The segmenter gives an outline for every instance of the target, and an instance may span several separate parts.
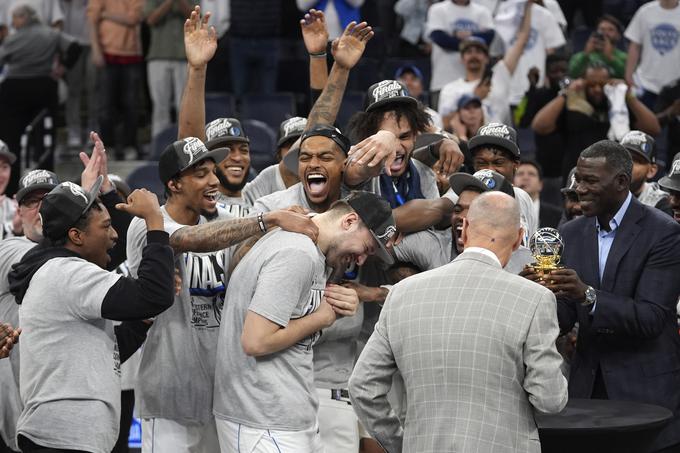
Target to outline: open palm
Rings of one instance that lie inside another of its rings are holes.
[[[196,6],[190,17],[185,21],[184,28],[184,36],[185,50],[188,63],[192,66],[204,66],[211,60],[215,53],[217,48],[217,38],[215,28],[207,25],[210,17],[210,12],[206,13],[201,19],[200,12],[200,7]]]
[[[355,66],[362,56],[368,41],[373,37],[374,33],[369,25],[365,22],[358,24],[351,22],[346,28],[341,37],[333,41],[332,52],[334,58],[337,64],[344,68],[349,69]]]
[[[308,53],[319,53],[325,51],[328,40],[328,33],[323,12],[313,9],[311,9],[300,22],[303,39],[306,49]]]

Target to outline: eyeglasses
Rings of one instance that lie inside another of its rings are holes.
[[[31,197],[23,199],[21,203],[20,204],[25,207],[29,209],[32,209],[36,207],[40,204],[44,197],[45,196],[42,196],[38,197]]]

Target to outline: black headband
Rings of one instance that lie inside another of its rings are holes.
[[[350,140],[340,132],[340,130],[334,127],[323,125],[317,125],[302,134],[300,145],[308,138],[315,136],[320,136],[329,138],[337,144],[346,156],[347,155],[351,146]]]

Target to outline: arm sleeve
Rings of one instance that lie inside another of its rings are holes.
[[[312,284],[313,266],[313,261],[309,254],[297,248],[286,248],[278,251],[260,268],[256,289],[249,306],[249,310],[285,328],[288,324],[296,307],[302,299],[310,294]],[[291,272],[291,267],[295,267],[295,272]]]
[[[634,298],[621,296],[596,289],[597,306],[593,314],[591,328],[596,331],[606,331],[617,335],[648,339],[658,337],[664,330],[670,318],[675,319],[677,302],[680,291],[680,282],[677,277],[680,273],[680,237],[675,227],[670,234],[664,234],[657,242],[649,254],[640,274],[637,278],[638,283]],[[650,235],[655,231],[649,231]]]
[[[429,35],[430,39],[436,44],[445,49],[453,51],[457,51],[460,44],[460,40],[456,36],[447,34],[444,30],[433,30]]]
[[[170,307],[174,300],[174,257],[173,252],[169,245],[169,238],[168,233],[161,231],[149,231],[147,235],[147,244],[143,251],[137,279],[124,277],[111,287],[104,298],[101,308],[101,317],[108,319],[121,321],[146,319],[156,316]]]
[[[628,26],[624,33],[625,38],[632,42],[636,43],[641,45],[643,40],[643,35],[641,15],[641,11],[642,10],[638,9]]]
[[[394,298],[394,288],[388,296],[373,333],[369,339],[358,360],[349,381],[349,391],[353,409],[366,429],[381,445],[386,451],[395,452],[402,452],[403,434],[403,429],[386,396],[392,387],[392,378],[397,369],[396,362],[390,345],[387,328],[388,307],[392,306],[390,300]]]
[[[119,351],[121,364],[123,363],[136,352],[143,343],[145,341],[150,324],[145,323],[141,321],[126,321],[114,327],[114,330]]]
[[[118,239],[113,249],[108,252],[112,260],[107,267],[108,270],[113,270],[126,260],[127,238],[128,229],[133,218],[130,214],[115,208],[116,204],[125,202],[114,190],[106,194],[102,195],[101,199],[111,218],[111,223],[118,236]]]
[[[480,31],[473,33],[473,36],[478,37],[485,40],[485,42],[489,45],[493,40],[495,36],[495,31],[492,29],[485,29],[487,30]]]
[[[525,373],[523,387],[527,393],[530,402],[536,410],[546,413],[556,413],[563,409],[567,402],[567,382],[561,371],[562,357],[557,351],[555,343],[559,333],[557,318],[555,312],[555,298],[553,294],[546,291],[540,298],[529,326],[523,350],[523,359],[525,366]]]

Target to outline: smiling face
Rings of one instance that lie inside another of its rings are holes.
[[[515,172],[518,168],[519,162],[513,159],[509,152],[503,151],[498,149],[481,147],[474,150],[473,155],[473,164],[475,172],[486,169],[492,170],[497,172],[504,176],[506,180],[513,181]]]
[[[82,230],[75,228],[71,228],[69,235],[71,241],[78,244],[78,253],[85,259],[103,268],[107,266],[110,261],[110,257],[107,252],[113,248],[118,237],[114,228],[112,227],[110,215],[104,206],[100,204],[99,209],[93,208],[89,211],[87,226]]]
[[[393,133],[397,138],[400,145],[396,152],[396,158],[390,168],[393,177],[398,177],[404,174],[408,167],[410,157],[415,145],[416,133],[410,125],[407,118],[402,115],[398,121],[395,112],[391,111],[385,113],[382,120],[379,125],[379,130],[387,130]]]
[[[245,186],[250,166],[250,159],[249,144],[242,142],[234,142],[228,144],[230,151],[226,158],[221,161],[218,165],[218,170],[221,174],[220,181],[221,185],[229,196],[236,196],[240,195],[240,190]]]
[[[339,227],[326,252],[326,260],[329,265],[334,268],[345,268],[353,262],[358,265],[362,265],[370,255],[375,255],[378,246],[369,229],[360,219],[356,212],[352,212],[342,216],[338,221]]]
[[[298,176],[303,185],[307,199],[317,212],[325,212],[332,203],[340,198],[340,191],[344,164],[346,157],[344,153],[332,139],[321,136],[313,136],[308,138],[301,144],[298,162]]]
[[[3,157],[0,157],[0,195],[4,194],[10,179],[11,171],[11,165],[7,159]]]
[[[620,172],[616,172],[608,165],[605,157],[585,158],[578,159],[575,175],[576,185],[576,191],[578,195],[582,212],[586,217],[612,215],[617,211],[623,197],[627,194],[630,182],[628,176]]]
[[[480,192],[473,190],[465,189],[459,196],[457,203],[455,204],[451,219],[451,225],[453,238],[456,249],[459,254],[463,252],[464,246],[462,238],[462,233],[463,221],[467,216],[470,205],[480,194]]]
[[[173,192],[173,197],[177,197],[182,199],[182,203],[190,210],[199,214],[206,213],[211,214],[216,212],[216,197],[219,193],[218,189],[219,181],[215,173],[215,164],[211,159],[206,159],[193,166],[181,173],[175,182],[175,189]],[[172,181],[168,184],[173,184]]]

